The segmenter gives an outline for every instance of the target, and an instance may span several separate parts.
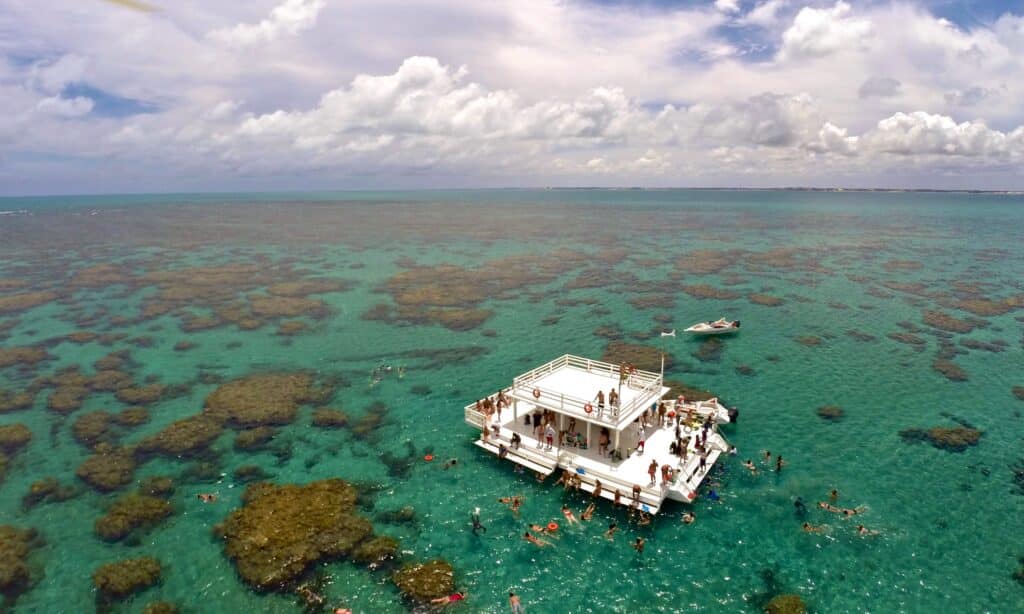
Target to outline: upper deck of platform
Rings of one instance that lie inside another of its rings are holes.
[[[514,398],[567,415],[572,416],[616,430],[621,430],[630,424],[643,412],[668,392],[660,374],[641,370],[630,370],[624,377],[620,376],[621,368],[617,365],[566,354],[515,378],[509,394]],[[619,407],[611,407],[608,402],[608,393],[614,389],[619,396]],[[605,393],[605,409],[600,411],[596,397],[599,390]],[[585,411],[589,404],[592,408],[592,412]]]

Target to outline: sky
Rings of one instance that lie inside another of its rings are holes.
[[[1024,190],[1024,0],[870,0],[485,0],[250,0],[243,2],[184,0],[0,0],[0,195],[88,193],[581,186],[700,187],[853,187]]]

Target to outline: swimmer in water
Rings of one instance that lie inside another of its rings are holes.
[[[579,521],[568,506],[564,505],[562,507],[562,513],[570,525],[575,523],[579,523]]]
[[[206,493],[201,493],[196,496],[199,500],[205,503],[210,503],[215,502],[217,498],[216,494]]]
[[[651,516],[642,510],[638,512],[638,517],[637,522],[638,526],[648,526],[651,522]]]
[[[769,450],[765,450],[763,458],[765,463],[768,464],[772,463],[771,462],[771,458],[772,456],[770,451]]]
[[[757,468],[749,458],[742,465],[749,470],[755,476],[758,472]]]
[[[818,526],[810,524],[809,522],[803,522],[802,527],[803,531],[810,533],[823,533],[826,527],[818,525]]]
[[[844,508],[840,511],[845,518],[849,518],[858,514],[862,513],[867,509],[863,506],[858,506],[857,508],[849,509]]]
[[[471,515],[472,531],[476,536],[481,530],[486,533],[487,530],[485,526],[483,526],[480,520],[480,508],[476,507]]]
[[[447,605],[455,602],[464,600],[466,594],[462,591],[458,591],[450,595],[437,598],[431,600],[431,604],[443,605]]]
[[[642,537],[637,537],[632,546],[636,550],[638,554],[642,554],[645,546],[645,539]]]
[[[533,535],[527,531],[523,534],[523,539],[538,547],[544,547],[552,545],[549,542],[542,540]]]
[[[617,525],[613,520],[609,525],[608,529],[605,534],[605,538],[611,539],[613,538],[618,529]]]
[[[457,459],[453,458],[446,461],[443,465],[443,470],[447,471],[449,469],[457,464]]]
[[[586,521],[591,520],[596,506],[592,501],[587,507],[581,514],[581,520]]]
[[[879,535],[879,531],[867,529],[864,525],[858,525],[857,530],[858,534],[862,536],[870,536]]]
[[[683,514],[682,519],[681,519],[683,523],[688,524],[692,524],[696,519],[695,515],[692,511],[688,511]]]
[[[839,497],[839,493],[837,489],[833,488],[829,493],[829,500],[833,503],[837,502],[837,501]]]
[[[521,496],[515,496],[511,498],[510,508],[516,518],[518,519],[520,510],[523,500]]]

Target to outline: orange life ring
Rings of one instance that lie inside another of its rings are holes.
[[[556,522],[553,521],[548,523],[547,527],[548,531],[549,531],[553,532],[558,530],[559,526]]]
[[[424,456],[424,460],[428,462],[432,461],[433,459],[434,458],[432,454],[428,454]]]
[[[537,399],[541,398],[541,392],[539,388],[535,388],[532,392],[533,397]]]
[[[593,412],[593,408],[592,404],[588,402],[584,407],[584,411],[588,414],[592,413]]]

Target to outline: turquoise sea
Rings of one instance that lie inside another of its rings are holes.
[[[30,443],[7,442],[0,494],[0,524],[39,532],[28,555],[3,553],[3,567],[21,559],[28,578],[4,602],[13,612],[140,612],[152,602],[173,602],[182,612],[315,611],[289,590],[256,592],[243,583],[213,529],[241,504],[246,478],[235,470],[256,465],[275,484],[302,484],[335,476],[360,486],[359,512],[400,543],[397,564],[441,558],[450,562],[467,599],[450,611],[506,612],[508,591],[520,594],[527,612],[758,612],[776,594],[798,593],[812,612],[1024,612],[1024,499],[1024,197],[986,194],[656,190],[496,190],[472,191],[56,197],[0,199],[0,426],[23,424],[31,433]],[[669,502],[650,526],[637,527],[605,501],[590,524],[564,530],[553,548],[537,549],[520,539],[525,524],[559,519],[563,501],[580,512],[587,498],[520,474],[472,445],[474,434],[463,422],[463,406],[510,383],[513,376],[567,352],[590,357],[656,354],[662,348],[672,357],[665,377],[713,392],[741,410],[739,423],[722,429],[740,455],[723,461],[713,483],[720,500],[700,497],[692,526],[679,522],[685,506]],[[137,446],[175,421],[200,413],[212,393],[242,378],[271,373],[307,374],[328,396],[304,401],[262,448],[237,450],[232,426],[183,454],[139,455]],[[384,569],[334,559],[312,567],[307,577],[325,598],[324,611],[399,612],[410,610]],[[172,477],[171,516],[116,541],[101,540],[93,524],[117,501],[151,475]],[[147,556],[162,562],[160,582],[122,600],[98,600],[91,574],[104,563]],[[136,454],[133,469],[108,493],[75,476],[96,448]],[[658,333],[721,316],[742,319],[742,333],[717,345]],[[849,521],[815,507],[835,487],[842,507],[864,506],[864,513]],[[33,483],[54,477],[64,490],[31,506],[22,503]],[[331,430],[311,424],[320,405],[345,411],[349,425]],[[149,412],[142,425],[83,416],[141,406]],[[515,493],[526,497],[519,521],[495,499]],[[786,460],[779,474],[759,460],[766,449]],[[486,534],[470,532],[469,513],[479,505]],[[601,536],[612,519],[622,528],[613,541]],[[648,540],[642,556],[629,547],[638,535]],[[762,465],[756,476],[741,467],[747,457]],[[811,508],[802,519],[793,506],[798,496]],[[218,496],[212,504],[196,500],[199,492]],[[803,532],[805,519],[825,532]],[[858,536],[858,523],[879,534]],[[842,416],[819,416],[827,405]]]

